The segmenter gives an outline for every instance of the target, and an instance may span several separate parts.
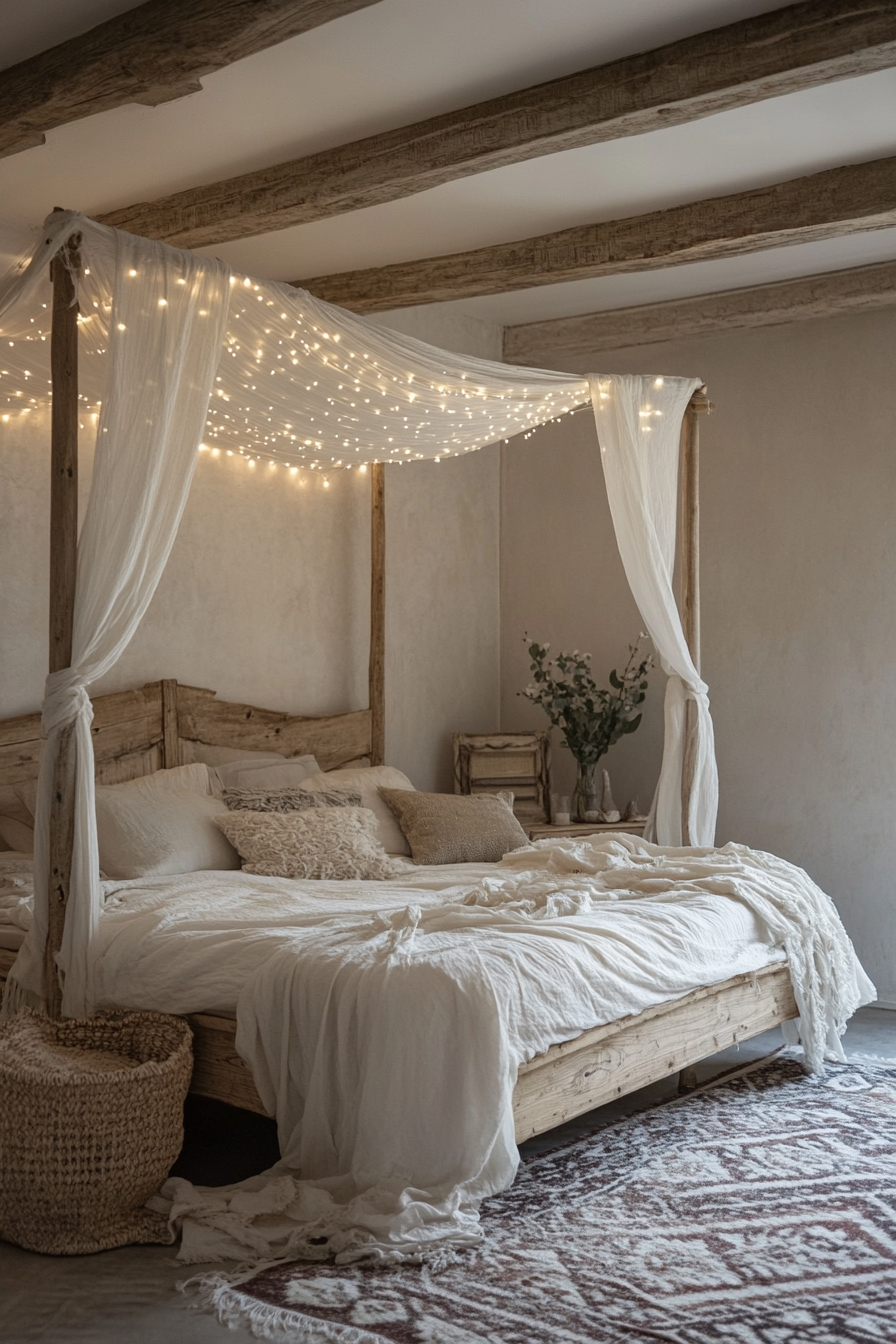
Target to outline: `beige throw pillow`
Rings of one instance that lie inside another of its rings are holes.
[[[302,782],[300,786],[303,790],[326,791],[336,788],[360,792],[363,807],[372,811],[377,818],[380,843],[387,854],[398,855],[410,855],[410,848],[390,808],[380,795],[379,788],[413,791],[414,787],[409,779],[398,769],[386,766],[356,769],[336,769],[315,775]]]
[[[513,794],[508,792],[487,796],[439,794],[383,788],[379,791],[394,813],[409,843],[414,863],[424,865],[497,862],[507,853],[530,843],[512,811]]]
[[[34,829],[22,821],[9,816],[0,815],[0,839],[3,843],[2,848],[25,853],[33,853],[34,847]]]
[[[378,841],[376,818],[368,809],[339,807],[335,808],[313,808],[302,812],[272,813],[248,811],[228,812],[215,818],[216,823],[243,858],[243,870],[253,874],[298,879],[333,880],[383,880],[393,875],[395,865],[386,855]]]

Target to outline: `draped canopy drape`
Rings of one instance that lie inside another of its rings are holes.
[[[679,843],[685,700],[697,703],[697,767],[691,805],[691,834],[698,843],[712,843],[717,790],[707,690],[690,659],[672,594],[678,445],[682,416],[697,379],[574,376],[499,364],[447,352],[367,323],[294,287],[234,274],[219,261],[111,230],[70,211],[51,215],[29,261],[0,280],[0,401],[14,418],[46,403],[49,393],[50,306],[46,264],[76,234],[81,234],[78,284],[82,405],[98,419],[94,478],[79,546],[72,666],[48,678],[43,709],[45,735],[36,818],[34,923],[13,970],[4,1009],[43,1000],[43,949],[47,927],[50,798],[60,734],[74,735],[75,842],[64,938],[58,962],[63,978],[63,1011],[76,1016],[91,1010],[90,943],[101,909],[94,801],[94,768],[88,686],[109,671],[130,641],[152,597],[175,539],[201,445],[267,462],[327,472],[373,462],[399,463],[456,456],[527,431],[592,400],[614,525],[631,589],[668,674],[665,755],[654,811],[660,843]]]

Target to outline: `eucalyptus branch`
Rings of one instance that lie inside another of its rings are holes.
[[[621,674],[614,669],[608,675],[610,690],[598,686],[591,672],[591,655],[575,651],[559,653],[553,660],[549,658],[550,645],[531,642],[528,647],[533,680],[520,694],[544,709],[551,723],[564,732],[563,742],[581,765],[593,765],[623,736],[635,732],[641,721],[641,713],[636,711],[646,697],[648,672],[655,666],[652,654],[642,654],[641,644],[647,637],[642,633],[635,645],[630,646],[628,660]]]

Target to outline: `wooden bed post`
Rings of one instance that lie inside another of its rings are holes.
[[[384,764],[385,756],[385,549],[386,545],[385,522],[385,464],[375,463],[372,468],[371,489],[371,593],[370,616],[369,695],[371,717],[371,741],[370,754],[371,764],[375,766]]]
[[[52,383],[49,668],[54,673],[71,665],[76,576],[78,505],[78,316],[75,289],[68,266],[78,267],[80,235],[76,235],[50,266],[53,294],[51,338],[51,367]],[[72,731],[69,727],[61,733],[55,771],[49,823],[49,902],[47,938],[45,950],[45,987],[47,1011],[54,1018],[61,1016],[61,994],[55,958],[61,947],[70,878],[74,832],[74,764],[71,751]]]
[[[697,672],[701,669],[699,510],[699,415],[712,409],[704,386],[692,396],[684,415],[681,434],[680,483],[679,565],[680,579],[680,609],[685,638]],[[696,760],[695,748],[696,706],[690,699],[686,704],[685,749],[682,776],[682,845],[690,845],[689,810]]]

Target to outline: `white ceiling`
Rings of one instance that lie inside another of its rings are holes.
[[[384,0],[207,77],[202,93],[153,109],[129,105],[52,131],[46,145],[0,161],[0,247],[15,252],[54,204],[93,214],[308,153],[777,7],[768,0],[454,0]],[[684,126],[559,154],[454,182],[407,199],[208,250],[259,276],[289,279],[455,251],[740,190],[846,163],[896,154],[896,71],[886,71],[713,116]],[[494,321],[517,322],[660,300],[896,257],[896,229],[726,260],[536,289],[449,305]],[[0,37],[0,65],[7,65],[131,6],[121,0],[36,0],[13,5]]]

